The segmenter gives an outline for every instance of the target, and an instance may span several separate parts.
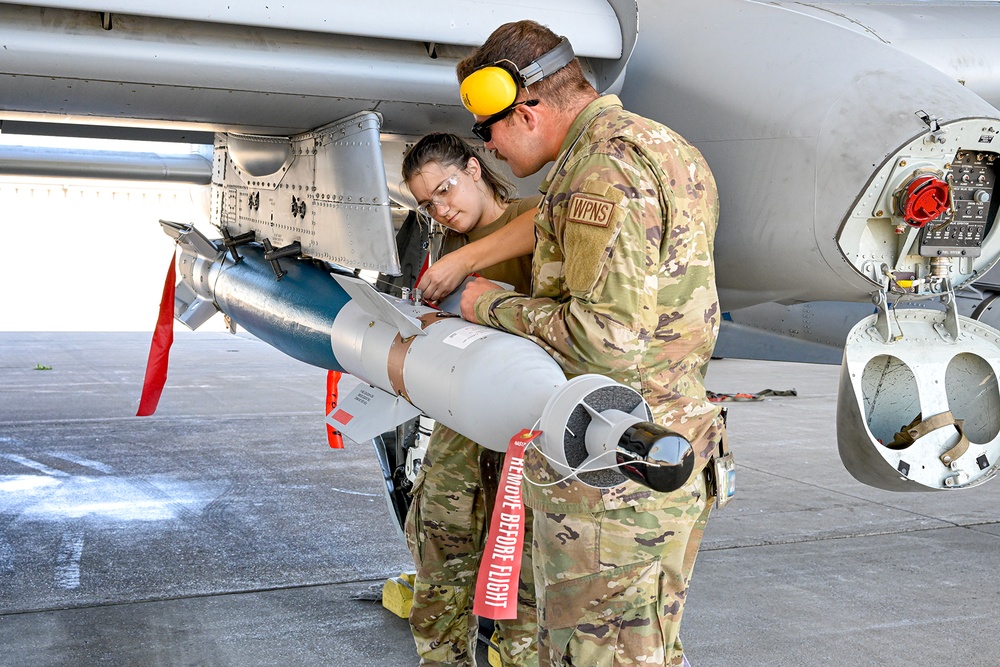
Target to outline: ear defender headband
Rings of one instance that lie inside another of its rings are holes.
[[[491,116],[508,108],[514,103],[519,87],[527,87],[553,74],[572,62],[575,56],[571,45],[566,37],[562,37],[558,45],[519,70],[509,61],[500,61],[478,68],[461,83],[460,93],[463,104],[472,114],[480,116]]]

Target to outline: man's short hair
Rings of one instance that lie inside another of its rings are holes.
[[[482,46],[457,64],[456,71],[460,83],[476,69],[504,61],[511,61],[520,70],[540,56],[558,46],[561,38],[548,28],[530,20],[523,20],[502,25],[493,32]],[[593,92],[593,88],[585,78],[578,60],[574,58],[570,64],[529,87],[529,97],[540,99],[554,106],[565,106],[579,94]]]

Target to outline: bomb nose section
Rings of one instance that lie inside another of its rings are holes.
[[[618,451],[616,459],[622,473],[628,478],[660,492],[669,493],[681,488],[690,479],[694,469],[695,455],[690,442],[682,436],[660,425],[649,422],[639,422],[627,428],[618,441]]]
[[[896,310],[892,322],[894,335],[887,341],[877,326],[878,314],[859,322],[848,336],[841,373],[837,420],[838,447],[845,467],[858,481],[875,487],[899,491],[950,490],[975,486],[992,478],[1000,467],[1000,390],[997,379],[1000,368],[1000,332],[971,319],[959,316],[957,341],[948,330],[941,312],[920,309]]]

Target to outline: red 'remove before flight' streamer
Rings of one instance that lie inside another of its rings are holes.
[[[524,535],[525,514],[521,491],[524,452],[526,445],[542,433],[526,429],[511,438],[506,454],[487,542],[479,569],[473,611],[476,615],[496,620],[516,619],[517,615],[517,596]]]

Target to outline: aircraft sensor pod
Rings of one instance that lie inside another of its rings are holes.
[[[515,102],[519,88],[526,88],[560,70],[573,61],[575,56],[571,45],[567,38],[562,37],[558,45],[533,61],[523,68],[517,69],[515,64],[508,60],[498,61],[479,68],[463,80],[460,87],[460,96],[465,107],[473,114],[479,116],[491,116],[508,108]]]
[[[599,375],[582,375],[568,381],[547,404],[540,419],[542,451],[557,472],[594,487],[612,487],[630,479],[660,492],[673,492],[686,483],[694,469],[694,454],[690,443],[682,436],[654,423],[648,406],[638,392]]]
[[[954,336],[941,323],[938,311],[900,308],[894,312],[893,323],[901,338],[887,342],[874,331],[878,314],[860,321],[848,335],[840,379],[837,413],[838,446],[843,464],[856,480],[874,487],[894,491],[921,491],[969,488],[983,483],[1000,473],[1000,413],[993,408],[1000,400],[1000,333],[972,319],[956,315]],[[901,439],[896,433],[911,431],[910,440]],[[915,423],[924,425],[914,432]]]

